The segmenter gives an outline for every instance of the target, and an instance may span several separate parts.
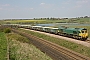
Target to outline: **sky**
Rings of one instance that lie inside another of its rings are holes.
[[[0,19],[11,19],[18,18],[16,19],[21,18],[39,18],[50,17],[48,18],[52,17],[61,18],[67,17],[69,18],[74,17],[89,16],[90,16],[90,0],[0,0]]]

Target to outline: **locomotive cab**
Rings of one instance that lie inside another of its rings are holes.
[[[80,39],[85,40],[88,38],[88,34],[87,29],[83,28],[85,29],[80,30],[79,33]]]

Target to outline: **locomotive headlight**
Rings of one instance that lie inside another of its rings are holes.
[[[59,30],[58,31],[59,33]]]

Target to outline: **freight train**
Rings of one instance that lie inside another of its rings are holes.
[[[63,26],[57,27],[58,28],[54,27],[50,27],[42,26],[37,26],[27,25],[13,24],[3,24],[3,26],[7,26],[13,28],[27,28],[28,29],[40,31],[50,33],[57,34],[61,36],[71,37],[72,38],[85,41],[86,39],[87,41],[88,36],[88,32],[86,28],[71,28]]]

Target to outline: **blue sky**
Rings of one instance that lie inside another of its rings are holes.
[[[33,18],[48,17],[57,17],[61,18],[66,17],[75,17],[86,16],[86,15],[90,16],[90,0],[0,0],[0,19],[4,19],[15,18]]]

